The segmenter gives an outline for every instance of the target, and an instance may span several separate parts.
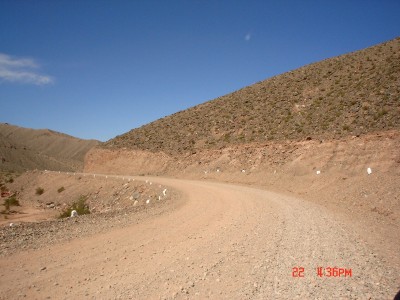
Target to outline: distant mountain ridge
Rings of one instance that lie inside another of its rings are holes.
[[[257,83],[216,99],[176,113],[116,137],[101,145],[102,148],[115,149],[123,148],[156,152],[163,152],[173,156],[185,153],[193,153],[206,149],[220,149],[232,144],[243,144],[257,142],[289,140],[338,138],[391,129],[400,129],[400,37],[366,49],[317,62]]]
[[[7,171],[22,171],[30,169],[43,169],[67,171],[75,171],[83,169],[83,165],[84,157],[90,149],[99,144],[97,140],[84,140],[73,137],[66,134],[46,129],[35,130],[16,126],[5,123],[0,123],[0,170]]]

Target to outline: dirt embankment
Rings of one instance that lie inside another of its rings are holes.
[[[112,174],[119,175],[123,174],[130,175],[155,174],[166,174],[167,170],[166,169],[171,165],[175,165],[176,161],[173,157],[163,153],[155,153],[139,150],[134,150],[134,151],[125,149],[111,150],[99,148],[92,148],[87,154],[85,158],[85,164],[84,171],[89,173],[94,172],[106,174]]]
[[[400,131],[394,130],[355,137],[349,137],[338,140],[315,140],[257,143],[226,147],[216,150],[207,150],[192,152],[177,156],[171,156],[161,152],[156,153],[140,150],[133,150],[121,149],[115,150],[99,148],[95,148],[88,152],[85,158],[84,172],[99,172],[111,174],[130,174],[135,175],[139,173],[154,175],[180,175],[202,178],[216,178],[222,174],[231,174],[236,175],[244,172],[247,176],[260,173],[277,175],[277,173],[289,177],[308,176],[318,170],[327,175],[339,174],[347,176],[357,176],[366,172],[367,167],[378,170],[382,174],[400,175],[398,164],[400,164],[400,154],[398,150],[400,143]],[[239,182],[248,181],[236,176]]]
[[[123,211],[132,207],[140,207],[148,205],[158,202],[159,198],[165,199],[163,192],[165,187],[153,184],[149,182],[113,176],[109,176],[98,174],[67,173],[44,171],[30,171],[23,173],[20,177],[13,178],[13,182],[5,184],[7,191],[1,199],[0,208],[2,212],[0,215],[0,225],[5,224],[23,222],[34,222],[48,220],[53,220],[70,207],[75,202],[84,196],[85,202],[89,209],[91,214],[104,213]],[[20,205],[11,205],[8,211],[4,205],[6,199],[14,194]],[[146,201],[150,201],[147,205]]]
[[[296,193],[305,197],[317,197],[343,207],[360,206],[386,216],[394,220],[400,217],[399,203],[400,181],[400,131],[389,131],[380,133],[335,140],[319,141],[313,140],[294,142],[256,144],[199,152],[178,157],[172,157],[162,153],[154,153],[132,150],[112,150],[95,148],[87,154],[85,164],[85,172],[94,173],[137,175],[141,174],[150,175],[171,176],[180,178],[207,179],[235,183],[249,184]],[[368,174],[368,167],[373,172]]]

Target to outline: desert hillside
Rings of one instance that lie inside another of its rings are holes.
[[[37,169],[60,170],[65,171],[82,170],[84,157],[88,150],[100,143],[94,140],[83,140],[47,129],[37,130],[19,127],[4,123],[0,123],[0,170],[7,171],[16,171],[18,172],[31,169]]]
[[[399,229],[400,191],[400,38],[367,49],[318,62],[255,84],[233,93],[161,119],[117,137],[89,151],[85,159],[85,171],[112,174],[171,176],[186,179],[199,179],[249,185],[290,194],[325,207],[350,221],[363,237],[372,243],[385,244],[384,249],[394,262],[398,247]]]
[[[400,203],[398,195],[400,154],[400,37],[391,41],[356,52],[329,59],[274,77],[225,96],[164,118],[119,136],[88,152],[85,161],[85,171],[118,174],[129,174],[168,175],[182,178],[209,179],[238,183],[252,184],[294,192],[303,196],[332,203],[346,211],[354,206],[368,213],[371,209],[380,211],[393,222]],[[372,168],[374,173],[368,177],[367,168]],[[332,196],[336,199],[347,199],[347,201],[332,201]],[[364,206],[364,197],[368,197],[369,202]],[[372,186],[376,188],[366,193]]]
[[[170,155],[192,153],[206,149],[219,149],[229,145],[256,142],[289,140],[338,138],[378,131],[400,128],[400,37],[390,41],[359,51],[332,58],[306,66],[260,82],[227,95],[166,117],[119,136],[102,145],[109,149],[125,148],[157,152],[161,151]]]

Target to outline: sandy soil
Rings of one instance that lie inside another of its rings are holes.
[[[159,178],[145,178],[160,184],[168,186],[181,192],[181,202],[155,215],[149,214],[138,222],[121,224],[95,234],[84,234],[80,237],[50,245],[43,244],[42,248],[23,251],[0,259],[0,299],[7,299],[75,299],[80,298],[103,299],[265,299],[392,299],[399,288],[400,265],[398,261],[389,261],[375,250],[379,245],[369,243],[358,234],[351,222],[339,217],[337,213],[317,204],[295,197],[250,187],[218,183]],[[347,276],[329,276],[329,266],[347,270]],[[317,267],[323,267],[324,277],[317,276]],[[126,218],[135,216],[127,211]]]

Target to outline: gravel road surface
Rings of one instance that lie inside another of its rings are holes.
[[[264,190],[236,185],[162,178],[144,178],[170,187],[180,192],[182,202],[159,214],[151,214],[137,222],[125,222],[120,226],[105,228],[92,234],[54,243],[44,244],[38,249],[23,250],[0,258],[0,299],[235,299],[393,299],[400,286],[400,266],[392,265],[377,254],[367,243],[357,236],[350,223],[344,223],[331,212],[321,206],[296,198]],[[82,226],[98,226],[96,221]]]

